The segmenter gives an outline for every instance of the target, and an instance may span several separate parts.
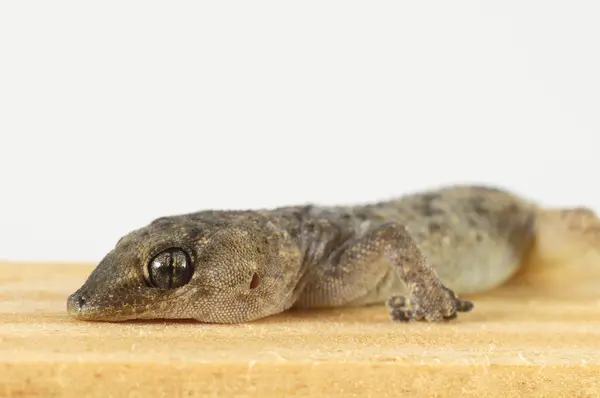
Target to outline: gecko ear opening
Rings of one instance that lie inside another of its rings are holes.
[[[254,289],[258,287],[260,280],[258,274],[254,273],[250,284],[250,289]]]

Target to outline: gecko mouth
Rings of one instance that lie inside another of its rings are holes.
[[[133,306],[113,307],[96,306],[87,301],[86,296],[78,292],[76,292],[69,296],[67,300],[67,311],[68,315],[76,319],[91,321],[108,321],[115,322],[131,320],[137,318],[140,311],[141,310]]]

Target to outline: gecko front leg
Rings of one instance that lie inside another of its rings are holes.
[[[407,289],[408,296],[390,296],[387,301],[391,319],[395,321],[422,320],[432,322],[455,318],[457,313],[470,311],[474,306],[471,302],[458,300],[453,292],[444,286],[409,233],[405,226],[396,222],[391,222],[379,226],[370,230],[364,234],[349,241],[331,255],[326,266],[306,287],[300,301],[300,306],[327,306],[342,305],[361,298],[376,289],[389,271],[390,264]]]
[[[434,270],[427,262],[425,257],[404,226],[398,223],[388,223],[374,231],[374,239],[382,242],[382,251],[408,290],[408,297],[396,295],[389,297],[386,303],[390,311],[390,317],[396,321],[406,321],[412,319],[430,321],[438,321],[456,318],[458,312],[469,312],[473,307],[473,303],[457,299],[453,291],[444,286]]]

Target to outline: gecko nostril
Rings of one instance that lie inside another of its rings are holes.
[[[69,297],[67,301],[67,309],[69,313],[75,314],[80,313],[83,309],[84,304],[85,305],[86,301],[85,297],[82,295],[74,294],[70,296]]]
[[[76,306],[79,310],[83,307],[86,302],[85,297],[83,296],[79,296],[76,300]]]

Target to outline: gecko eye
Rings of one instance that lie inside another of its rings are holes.
[[[167,289],[180,287],[186,284],[191,280],[192,274],[192,270],[191,261],[187,253],[180,249],[175,248],[164,251],[155,256],[150,262],[148,267],[149,281],[152,286],[163,289]]]

